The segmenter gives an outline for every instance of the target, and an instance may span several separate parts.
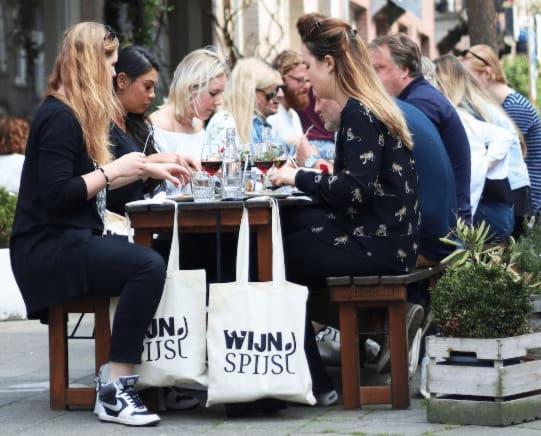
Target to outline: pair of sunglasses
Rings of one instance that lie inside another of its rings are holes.
[[[482,62],[487,66],[490,66],[490,64],[482,57],[475,53],[469,49],[464,49],[466,50],[462,50],[459,54],[459,56],[463,58],[466,57],[467,54],[471,54],[474,57]]]
[[[104,27],[106,31],[106,33],[104,37],[104,41],[112,41],[117,38],[117,35],[115,31],[108,25],[104,25]]]
[[[268,93],[261,89],[256,89],[256,91],[258,91],[264,94],[267,101],[269,101],[277,97],[279,90],[281,90],[285,93],[287,89],[287,85],[278,85],[275,90]]]

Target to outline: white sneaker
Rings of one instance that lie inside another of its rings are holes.
[[[340,331],[332,327],[326,327],[316,335],[316,341],[320,355],[324,364],[327,365],[340,365]]]
[[[330,406],[334,404],[338,401],[338,395],[335,389],[327,392],[315,395],[316,400],[316,404],[319,406]]]
[[[158,415],[150,413],[141,400],[138,393],[134,387],[138,379],[137,375],[120,377],[114,382],[101,385],[99,377],[96,379],[98,395],[94,411],[97,414],[100,421],[112,422],[132,426],[147,426],[159,424],[160,420]]]

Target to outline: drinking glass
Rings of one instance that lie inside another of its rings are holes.
[[[204,144],[202,148],[201,157],[201,165],[203,170],[208,173],[209,176],[214,176],[220,169],[222,165],[223,157],[222,152],[220,148],[217,144]]]
[[[263,176],[263,188],[266,188],[270,184],[268,178],[267,173],[269,169],[273,166],[274,162],[274,149],[271,143],[266,141],[260,143],[254,144],[254,152],[253,161],[255,166],[262,172]]]
[[[214,184],[211,175],[206,172],[195,172],[192,176],[191,183],[192,189],[192,193],[194,198],[194,202],[208,202],[214,200]]]

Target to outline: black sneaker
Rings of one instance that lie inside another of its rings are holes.
[[[147,426],[159,424],[160,420],[158,415],[150,413],[141,400],[138,393],[134,387],[138,379],[137,375],[129,376],[120,377],[114,382],[105,384],[101,384],[99,378],[96,379],[97,384],[96,388],[98,392],[94,413],[98,416],[99,420],[109,422],[113,422],[131,426]]]

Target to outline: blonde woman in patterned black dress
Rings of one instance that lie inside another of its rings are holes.
[[[311,293],[324,286],[326,277],[332,276],[406,273],[414,268],[417,256],[418,228],[420,217],[417,196],[417,175],[411,151],[412,139],[400,110],[384,90],[371,65],[365,45],[353,29],[347,23],[334,19],[315,20],[307,18],[303,24],[301,17],[299,29],[303,43],[302,53],[316,97],[336,101],[341,110],[333,174],[324,174],[285,166],[271,177],[274,184],[293,185],[318,200],[317,206],[284,212],[284,228],[288,279],[309,287]],[[332,396],[333,386],[326,373],[317,350],[311,325],[307,322],[305,346],[312,373],[316,397],[323,403]]]

